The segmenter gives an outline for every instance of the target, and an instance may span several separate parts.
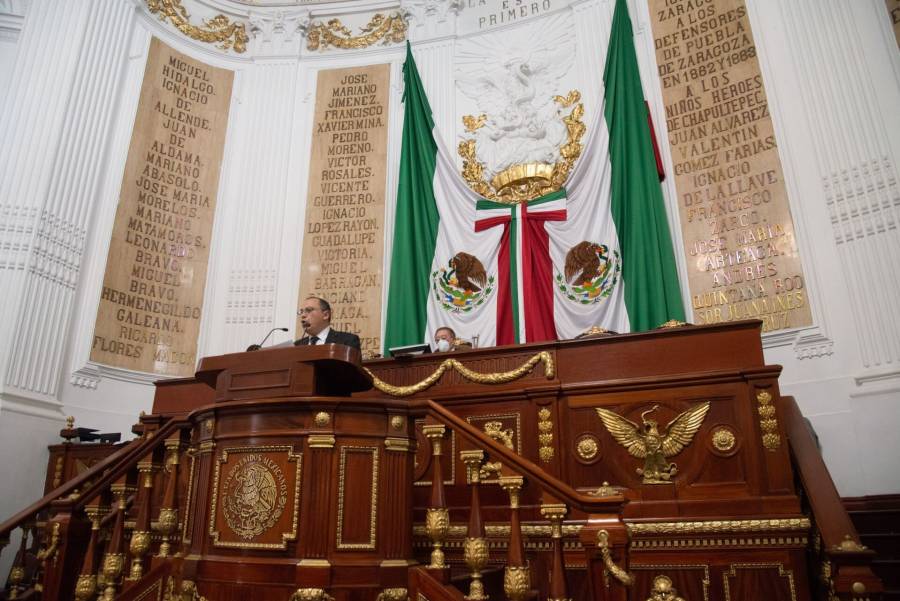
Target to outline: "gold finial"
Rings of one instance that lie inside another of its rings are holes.
[[[66,419],[66,425],[67,429],[73,429],[75,420],[75,417],[70,415]]]

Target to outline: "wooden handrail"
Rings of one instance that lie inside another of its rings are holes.
[[[848,535],[852,541],[858,542],[859,538],[855,528],[844,506],[819,450],[794,398],[789,396],[783,396],[781,406],[791,450],[814,517],[822,537],[823,546],[827,549],[839,546],[847,540]]]
[[[177,428],[188,425],[187,420],[170,420],[159,430],[153,433],[153,437],[134,439],[81,474],[57,487],[40,499],[14,515],[0,525],[0,539],[6,538],[15,529],[31,519],[36,514],[53,506],[75,509],[80,507],[109,485],[110,481],[118,477],[128,469],[142,457],[156,444]],[[74,499],[70,498],[71,493],[80,488],[88,481],[101,474],[109,468],[110,472],[90,485]]]
[[[616,495],[603,497],[587,495],[579,492],[569,485],[549,474],[542,468],[492,439],[470,424],[436,402],[428,400],[421,403],[428,415],[452,428],[469,441],[478,447],[488,451],[506,465],[513,467],[519,474],[535,482],[544,490],[550,493],[558,500],[587,513],[610,513],[619,514],[622,506],[626,501],[623,495]]]
[[[822,591],[828,598],[843,599],[880,599],[884,588],[882,581],[872,572],[871,565],[876,553],[861,544],[858,534],[844,506],[819,450],[794,398],[782,396],[780,410],[785,423],[791,453],[817,529],[822,541],[820,559],[827,568],[822,577]]]

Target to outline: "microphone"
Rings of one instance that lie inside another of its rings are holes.
[[[259,344],[253,344],[247,347],[246,351],[249,352],[261,350],[262,346],[273,332],[278,331],[289,332],[288,328],[282,327],[276,327],[269,331],[268,333]]]

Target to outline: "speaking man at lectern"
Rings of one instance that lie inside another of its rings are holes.
[[[360,338],[355,334],[331,329],[331,306],[326,300],[313,296],[306,298],[298,313],[301,317],[301,322],[305,332],[305,336],[296,341],[294,345],[341,344],[361,350]]]

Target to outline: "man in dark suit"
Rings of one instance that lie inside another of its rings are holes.
[[[330,305],[326,300],[315,296],[311,296],[305,299],[301,308],[298,313],[301,317],[301,323],[307,335],[293,343],[299,345],[341,344],[361,350],[360,338],[355,334],[335,330],[331,328],[331,321],[332,313]]]

